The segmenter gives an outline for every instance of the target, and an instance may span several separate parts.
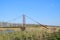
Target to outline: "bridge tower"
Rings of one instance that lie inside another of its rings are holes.
[[[25,29],[25,25],[26,27],[25,23],[26,25],[25,20],[25,15],[24,14],[22,15],[23,19],[22,31],[26,30]]]

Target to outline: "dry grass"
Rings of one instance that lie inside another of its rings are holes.
[[[4,32],[4,33],[0,35],[0,39],[3,40],[15,40],[16,36],[17,37],[22,40],[47,40],[47,37],[46,35],[50,35],[48,34],[54,32],[59,29],[58,27],[54,30],[53,31],[54,27],[47,27],[50,29],[48,29],[41,27],[26,27],[26,30],[25,31],[21,31],[21,29],[19,28],[0,28],[0,30],[4,30],[2,31],[9,30],[15,30],[17,32],[9,33]],[[42,39],[45,38],[46,38],[46,39]],[[44,36],[44,37],[43,38],[43,36]]]
[[[43,27],[26,27],[26,30],[24,31],[44,31],[50,33],[55,32],[53,31],[58,31],[60,28],[60,27],[46,27],[49,29],[47,29]],[[21,31],[21,28],[0,28],[0,31],[9,30],[20,31]]]

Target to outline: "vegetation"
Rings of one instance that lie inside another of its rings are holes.
[[[58,32],[49,33],[44,30],[36,30],[38,29],[34,30],[33,29],[29,30],[21,31],[9,32],[0,32],[0,40],[60,40],[60,30],[56,31]]]

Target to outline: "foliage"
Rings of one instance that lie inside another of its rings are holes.
[[[39,31],[35,30],[36,31],[31,30],[33,31],[23,31],[11,32],[6,32],[8,33],[4,32],[0,33],[0,40],[60,40],[60,30],[59,30],[56,32],[52,33],[48,33],[42,30],[43,31]]]

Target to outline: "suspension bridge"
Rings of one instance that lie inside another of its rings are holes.
[[[28,16],[23,14],[22,17],[23,21],[22,19],[22,27],[18,26],[10,27],[0,27],[1,28],[20,28],[24,31],[26,27],[26,18],[28,18],[39,25],[47,29],[49,29],[44,25],[40,24],[39,22]],[[13,21],[19,18],[21,16],[18,17],[13,19]]]

